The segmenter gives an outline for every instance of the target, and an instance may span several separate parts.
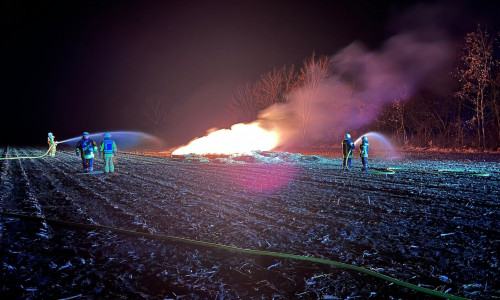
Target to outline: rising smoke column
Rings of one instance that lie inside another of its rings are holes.
[[[431,83],[440,82],[443,75],[449,72],[454,57],[453,44],[437,22],[428,22],[432,19],[440,19],[440,14],[436,11],[448,11],[429,6],[413,15],[425,18],[425,23],[412,21],[407,24],[426,24],[416,30],[406,30],[388,39],[378,49],[371,51],[358,42],[354,42],[329,59],[328,64],[322,59],[318,60],[312,59],[306,62],[299,76],[303,85],[287,95],[287,103],[273,105],[259,113],[257,120],[249,124],[236,124],[229,130],[217,130],[204,137],[193,140],[186,146],[176,149],[172,154],[195,153],[246,153],[258,150],[268,151],[280,146],[306,145],[312,142],[337,139],[347,130],[354,130],[371,122],[377,115],[383,105],[397,99],[410,97],[418,90],[431,87]],[[268,135],[272,142],[260,147],[259,142],[266,140]],[[233,144],[243,145],[243,148],[233,149]],[[246,129],[240,132],[238,128]],[[252,134],[246,131],[251,129]]]
[[[347,130],[356,129],[371,122],[377,115],[383,105],[401,96],[411,97],[418,90],[428,86],[430,82],[436,81],[449,72],[454,56],[454,45],[437,22],[426,22],[424,28],[411,30],[395,35],[384,42],[378,50],[370,51],[357,41],[349,45],[330,58],[330,66],[334,74],[321,83],[315,92],[314,99],[311,103],[311,112],[308,120],[306,140],[300,141],[300,125],[302,121],[301,113],[303,109],[303,91],[297,90],[288,95],[289,103],[273,105],[259,114],[259,122],[264,128],[279,131],[281,135],[280,145],[288,145],[340,136]],[[428,12],[432,12],[434,19],[439,17],[431,7],[419,12],[419,17],[428,16]]]

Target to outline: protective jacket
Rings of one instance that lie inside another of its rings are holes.
[[[342,144],[342,149],[343,157],[347,157],[351,158],[353,157],[353,153],[355,146],[351,139],[347,138],[343,140],[341,144]]]
[[[82,156],[82,158],[89,159],[94,158],[94,152],[97,153],[98,151],[97,144],[91,139],[86,139],[82,138],[77,144],[76,149],[76,154],[80,153]]]
[[[54,138],[55,138],[53,135],[52,137],[48,137],[48,142],[49,146],[51,146],[55,144],[55,142]]]
[[[369,143],[367,141],[363,141],[360,146],[360,157],[368,157],[369,147]]]
[[[106,157],[111,157],[115,155],[116,155],[117,149],[116,144],[113,140],[109,139],[105,139],[101,144],[100,147],[100,151],[103,152],[105,158]]]

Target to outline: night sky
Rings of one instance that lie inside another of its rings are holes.
[[[48,131],[53,132],[59,140],[79,136],[83,131],[96,132],[123,130],[152,131],[143,117],[144,101],[150,96],[161,95],[169,99],[171,111],[160,135],[171,146],[185,142],[204,133],[208,128],[228,126],[234,121],[225,108],[236,86],[246,81],[252,81],[273,68],[300,63],[314,52],[320,55],[332,55],[354,41],[360,41],[373,50],[404,24],[398,23],[398,17],[419,6],[444,5],[450,8],[449,32],[458,40],[465,32],[474,30],[477,22],[498,28],[500,12],[495,1],[454,1],[446,2],[424,1],[352,1],[38,1],[34,2],[16,1],[0,4],[2,43],[0,55],[2,101],[1,116],[0,145],[45,145]]]

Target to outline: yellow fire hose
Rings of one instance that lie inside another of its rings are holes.
[[[382,175],[395,174],[395,172],[392,168],[388,168],[386,169],[371,169],[367,172],[371,174]]]
[[[7,160],[24,159],[35,159],[42,158],[49,154],[49,153],[54,146],[55,148],[55,144],[51,145],[45,154],[39,156],[27,157],[18,157],[20,156],[14,157],[6,157],[0,158],[0,160]]]
[[[469,169],[439,169],[435,170],[415,170],[415,171],[428,173],[439,174],[449,174],[468,175],[486,177],[490,176],[490,173],[496,173],[496,171],[484,171]],[[404,170],[403,168],[397,167],[391,167],[386,170]]]
[[[349,167],[347,165],[350,154],[351,156],[352,149],[350,149],[347,155],[344,160],[344,163],[345,169],[346,167],[349,171]]]
[[[267,256],[292,259],[324,264],[347,269],[358,271],[374,277],[380,278],[404,287],[431,295],[447,299],[459,300],[468,299],[457,296],[433,290],[405,282],[401,280],[385,275],[379,273],[372,270],[344,263],[331,260],[312,257],[277,252],[269,251],[256,250],[241,248],[220,244],[198,241],[180,237],[152,234],[122,229],[98,225],[72,222],[52,219],[48,219],[39,217],[0,211],[0,215],[35,221],[40,221],[52,224],[59,225],[77,227],[87,229],[97,229],[135,236],[185,243],[196,246],[213,248],[247,254],[254,255]]]

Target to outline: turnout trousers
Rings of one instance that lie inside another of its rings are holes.
[[[367,157],[361,157],[362,165],[363,165],[362,168],[363,171],[367,171],[368,170],[368,166]]]
[[[106,155],[104,156],[105,164],[105,172],[114,172],[114,164],[113,160],[114,156],[112,155],[108,156]]]
[[[56,152],[56,144],[53,144],[49,147],[51,147],[49,153],[50,157],[54,157]]]
[[[351,163],[352,159],[351,157],[344,157],[343,160],[343,170],[348,169],[351,167]]]
[[[93,170],[93,158],[88,158],[82,157],[82,164],[85,171],[89,171],[92,172]]]

